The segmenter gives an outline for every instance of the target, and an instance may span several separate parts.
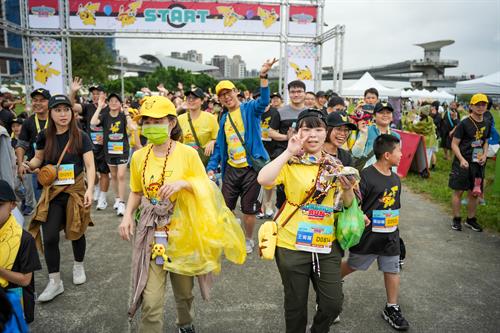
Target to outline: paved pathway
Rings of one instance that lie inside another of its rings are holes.
[[[403,270],[400,303],[413,332],[498,332],[500,325],[500,236],[485,232],[480,234],[467,229],[462,232],[451,231],[448,216],[441,207],[411,192],[404,192],[402,199],[402,219],[401,232],[407,247],[407,262]],[[111,207],[104,212],[94,212],[95,227],[88,230],[86,266],[88,282],[80,286],[74,286],[71,281],[72,255],[70,242],[63,240],[61,244],[62,261],[61,268],[66,291],[49,304],[36,304],[36,320],[31,326],[33,332],[128,332],[126,314],[129,290],[131,251],[130,244],[120,239],[117,232],[119,221]],[[254,252],[242,267],[225,262],[214,288],[211,302],[202,302],[196,285],[195,314],[195,324],[198,332],[209,333],[284,332],[282,288],[275,262],[261,261]],[[374,264],[368,272],[359,272],[347,277],[344,286],[345,299],[341,322],[332,328],[330,332],[390,332],[391,330],[381,318],[380,313],[385,301],[385,293],[382,276]],[[169,288],[166,309],[166,332],[175,332],[174,322],[175,318],[172,293]],[[36,273],[36,289],[41,293],[47,281],[45,264],[43,270]],[[314,308],[313,292],[311,288],[310,299],[310,318]]]

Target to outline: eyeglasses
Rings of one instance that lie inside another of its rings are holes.
[[[305,92],[304,90],[291,90],[289,91],[290,95],[301,94]]]
[[[345,134],[346,135],[350,135],[351,131],[352,132],[349,128],[343,127],[333,127],[333,131],[339,133]]]

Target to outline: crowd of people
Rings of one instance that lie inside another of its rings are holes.
[[[110,184],[114,197],[113,208],[122,219],[119,228],[120,238],[133,242],[131,303],[128,314],[131,318],[141,308],[139,331],[144,332],[162,332],[166,279],[169,274],[176,305],[178,332],[195,332],[192,309],[195,275],[205,298],[211,289],[211,274],[220,271],[222,254],[233,263],[240,264],[257,249],[262,258],[275,259],[283,285],[286,332],[327,332],[334,323],[339,321],[343,303],[342,280],[354,272],[367,270],[375,260],[383,273],[387,297],[381,315],[395,330],[407,330],[410,325],[403,315],[398,300],[400,285],[399,275],[405,250],[399,234],[401,181],[396,173],[404,147],[398,128],[424,135],[430,170],[437,163],[436,152],[439,146],[445,150],[445,159],[453,158],[448,185],[453,190],[453,230],[461,230],[460,201],[464,192],[468,193],[468,214],[464,225],[475,231],[483,231],[476,217],[476,208],[483,190],[489,140],[496,135],[491,115],[491,99],[480,93],[473,96],[467,108],[469,112],[461,121],[456,102],[444,106],[439,103],[402,104],[405,110],[400,122],[394,122],[395,107],[379,98],[378,90],[370,87],[359,101],[348,100],[331,91],[307,92],[305,83],[296,79],[287,85],[288,102],[279,93],[270,91],[267,74],[275,63],[276,59],[265,61],[260,71],[260,88],[252,93],[239,91],[232,81],[219,81],[212,95],[196,87],[186,91],[169,92],[160,83],[156,94],[145,88],[128,100],[98,85],[90,86],[88,99],[80,97],[83,87],[81,78],[73,79],[68,95],[53,95],[43,88],[31,92],[31,115],[13,112],[14,104],[7,94],[2,95],[0,118],[0,298],[2,305],[0,329],[33,322],[35,301],[34,272],[41,269],[37,248],[42,250],[49,276],[48,284],[35,300],[48,303],[65,291],[60,270],[59,230],[72,242],[74,259],[72,283],[79,285],[87,281],[84,265],[87,227],[93,226],[91,210],[107,210]],[[338,239],[339,221],[355,215],[362,226],[355,243],[345,247]],[[265,230],[259,231],[259,245],[254,242],[257,219],[273,220],[271,235],[263,237]],[[307,322],[309,282],[316,292],[316,310],[312,324]],[[127,171],[130,175],[130,192],[127,197]],[[238,201],[242,219],[236,219]]]

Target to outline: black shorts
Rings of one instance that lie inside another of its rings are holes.
[[[477,177],[483,179],[481,183],[481,190],[483,190],[484,181],[484,175],[485,165],[482,166],[477,163],[469,162],[469,168],[465,169],[460,167],[460,163],[457,158],[453,159],[451,171],[449,177],[449,187],[454,190],[461,191],[466,191],[473,190],[474,186],[474,182]]]
[[[106,163],[110,166],[116,166],[120,165],[127,164],[129,159],[128,156],[129,155],[114,155],[106,154]]]
[[[104,149],[102,145],[94,145],[94,151],[93,149],[94,155],[94,159],[95,163],[96,171],[103,174],[107,174],[111,172],[106,161]]]
[[[241,197],[241,213],[250,215],[257,214],[260,210],[260,204],[258,200],[260,190],[260,186],[257,181],[258,173],[253,169],[251,167],[237,168],[227,165],[226,167],[222,185],[222,193],[226,204],[231,211],[235,209],[238,198]]]

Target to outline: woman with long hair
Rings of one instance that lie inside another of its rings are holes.
[[[76,116],[72,110],[70,100],[65,95],[55,95],[50,98],[48,124],[47,128],[39,133],[36,142],[36,149],[34,158],[24,163],[23,167],[34,171],[46,165],[58,165],[57,176],[54,182],[43,187],[41,198],[29,227],[30,233],[34,236],[38,247],[42,249],[40,230],[41,226],[43,235],[43,248],[49,275],[49,283],[37,300],[44,302],[51,300],[64,291],[63,283],[61,279],[60,272],[59,233],[64,226],[66,238],[72,241],[74,258],[73,275],[73,283],[77,285],[85,283],[86,279],[83,263],[86,247],[85,231],[89,225],[93,225],[90,216],[90,208],[92,203],[95,175],[95,168],[92,147],[92,143],[86,134],[78,128]]]
[[[317,309],[310,331],[317,333],[327,332],[335,319],[341,312],[343,297],[340,271],[341,251],[335,236],[335,212],[345,207],[350,207],[354,200],[353,183],[344,176],[339,175],[343,168],[341,162],[332,156],[323,152],[322,147],[326,139],[327,127],[322,111],[309,109],[300,113],[297,120],[298,133],[292,136],[285,151],[261,170],[258,176],[259,183],[264,186],[285,185],[286,203],[277,220],[277,244],[275,256],[284,289],[284,300],[286,333],[306,333],[308,297],[309,286],[311,281],[316,292]],[[335,194],[341,195],[340,200]]]
[[[163,332],[163,325],[166,277],[170,275],[177,311],[177,324],[180,333],[195,332],[193,324],[192,311],[194,276],[201,276],[198,281],[204,281],[207,274],[220,271],[220,257],[223,252],[227,259],[239,264],[243,263],[246,257],[244,235],[233,214],[224,204],[222,195],[214,183],[209,180],[197,151],[179,141],[182,137],[182,131],[178,121],[175,105],[168,99],[161,96],[147,97],[141,107],[140,113],[135,119],[142,127],[142,133],[148,140],[149,144],[135,152],[132,156],[130,168],[130,192],[124,216],[119,228],[120,236],[125,240],[130,240],[135,233],[132,260],[132,301],[128,313],[131,318],[141,305],[141,320],[139,330],[143,332]],[[206,297],[206,284],[201,283],[202,293]],[[134,215],[138,222],[134,221]]]

